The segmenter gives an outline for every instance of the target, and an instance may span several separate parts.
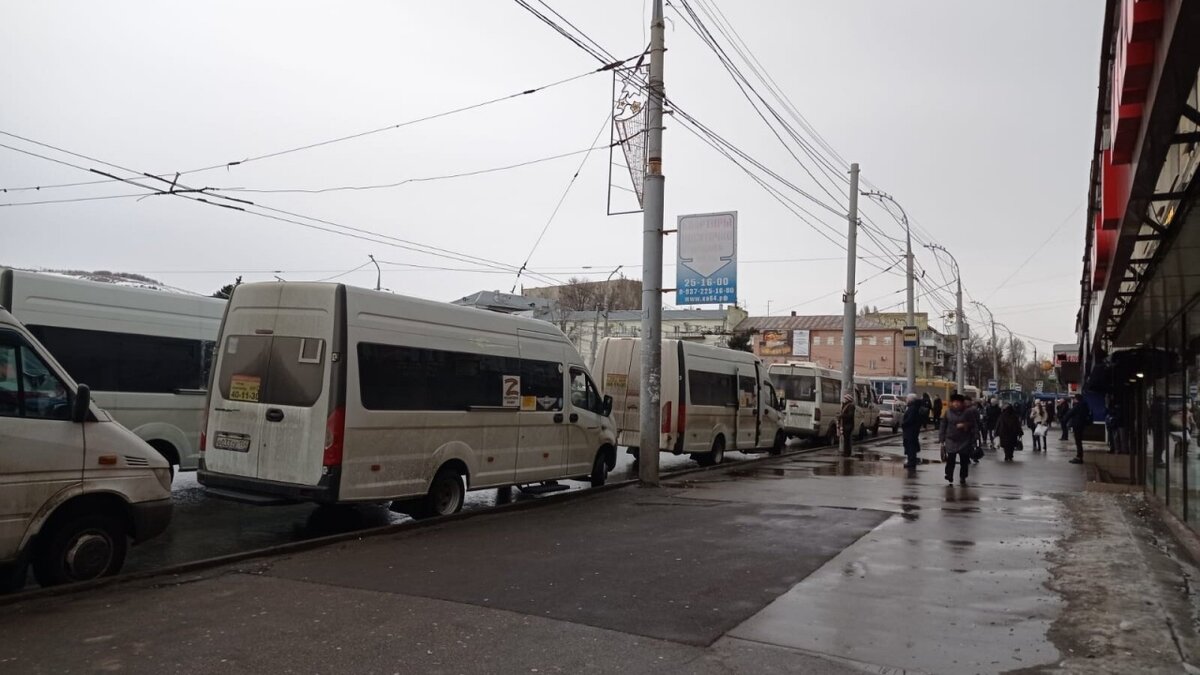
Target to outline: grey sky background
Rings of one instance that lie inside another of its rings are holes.
[[[1085,0],[852,2],[716,0],[731,23],[807,119],[846,160],[860,163],[865,180],[894,195],[922,228],[960,260],[967,292],[1040,348],[1073,338],[1103,7]],[[515,4],[504,0],[327,3],[305,2],[6,2],[0,3],[0,129],[141,171],[164,173],[223,163],[434,114],[584,73],[599,65]],[[25,267],[105,269],[145,273],[177,287],[207,294],[241,274],[248,280],[327,278],[377,259],[453,270],[384,265],[383,285],[397,292],[447,301],[481,289],[509,291],[514,275],[463,270],[471,265],[168,197],[0,208],[0,263]],[[182,179],[194,187],[307,188],[379,183],[484,169],[589,148],[610,107],[611,77],[599,74],[514,100],[368,137]],[[583,157],[577,155],[504,172],[361,192],[243,195],[266,205],[513,265],[523,262]],[[669,119],[663,139],[668,227],[680,213],[739,211],[739,297],[751,313],[839,313],[845,254],[788,211],[727,160]],[[640,278],[641,216],[605,216],[608,152],[592,153],[529,264],[529,268],[564,280],[571,274],[602,279],[619,263],[628,277]],[[761,161],[827,201],[754,113],[717,61],[675,13],[668,8],[667,96]],[[551,0],[549,4],[619,57],[633,56],[645,45],[644,0]],[[0,188],[94,180],[97,176],[0,148]],[[135,193],[140,190],[116,183],[80,188],[0,193],[0,203]],[[901,309],[903,277],[885,273],[860,286],[859,301]],[[878,207],[863,201],[864,213],[894,238],[902,229]],[[0,142],[91,167],[100,166],[0,135]],[[935,258],[923,249],[916,253],[931,286],[942,285]],[[339,278],[364,287],[375,283],[373,266]],[[845,220],[806,204],[829,225],[844,233]],[[668,237],[666,279],[673,286],[675,241]],[[1032,254],[1032,260],[1003,288],[996,287]],[[939,314],[938,306],[922,299],[918,309]],[[878,271],[859,263],[860,281]]]

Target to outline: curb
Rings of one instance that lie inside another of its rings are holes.
[[[563,492],[524,501],[516,502],[424,520],[414,520],[276,545],[191,561],[158,568],[58,586],[41,587],[6,595],[0,595],[0,607],[9,606],[32,600],[68,595],[91,590],[163,577],[183,575],[249,560],[297,553],[345,542],[430,528],[479,517],[505,514],[592,497],[638,484],[639,479],[628,479],[601,486]],[[794,456],[809,454],[834,447],[824,445],[788,451],[775,456],[764,452],[763,456],[707,467],[693,467],[659,474],[661,479],[672,479],[688,475],[721,471],[736,467],[751,466]],[[900,434],[881,434],[857,445],[871,444],[892,439]]]

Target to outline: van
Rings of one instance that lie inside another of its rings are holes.
[[[93,400],[117,421],[155,448],[172,466],[189,471],[198,468],[200,427],[203,417],[210,356],[226,302],[210,297],[81,280],[48,273],[1,269],[0,274],[0,305],[21,322],[76,380],[89,383]]]
[[[662,339],[660,450],[677,454],[687,454],[703,466],[720,464],[726,451],[782,453],[786,440],[779,427],[778,400],[761,361],[751,353],[679,340]],[[618,444],[628,446],[635,456],[640,445],[640,382],[641,338],[609,338],[601,340],[595,363],[605,396],[613,400]]]
[[[30,563],[36,580],[43,586],[87,580],[118,573],[123,563],[129,542],[140,542],[162,533],[171,517],[171,469],[161,455],[92,402],[88,386],[76,383],[33,335],[8,312],[0,308],[0,591],[17,590],[23,586]]]
[[[560,330],[547,322],[330,283],[271,282],[239,285],[232,294],[220,331],[211,384],[199,480],[215,496],[261,503],[304,501],[320,503],[391,502],[392,509],[418,517],[452,514],[462,508],[466,490],[541,483],[576,477],[601,485],[616,463],[615,431],[608,417],[611,403],[602,398],[577,351]]]
[[[775,385],[781,400],[781,423],[787,437],[822,439],[833,446],[837,444],[837,420],[841,410],[841,372],[819,366],[810,362],[790,362],[768,366],[769,380]],[[869,431],[877,436],[880,426],[879,408],[874,388],[866,378],[856,377],[854,381],[856,435],[863,438]]]

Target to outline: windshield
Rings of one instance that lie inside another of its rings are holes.
[[[772,374],[768,377],[775,387],[780,398],[784,400],[809,401],[815,401],[816,377],[809,375],[794,375]]]

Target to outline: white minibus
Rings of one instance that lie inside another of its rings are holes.
[[[76,380],[89,384],[95,402],[163,455],[171,466],[193,471],[198,465],[198,449],[210,358],[225,303],[217,298],[80,280],[53,274],[7,269],[0,271],[0,304],[24,324]]]
[[[662,340],[660,450],[677,454],[687,454],[702,465],[720,464],[727,450],[744,452],[769,451],[772,455],[782,452],[786,439],[780,429],[777,398],[761,361],[751,353],[679,340]],[[594,366],[603,386],[603,393],[614,401],[614,420],[618,430],[618,444],[629,447],[633,455],[640,446],[640,382],[641,338],[610,338],[601,340]]]
[[[601,397],[576,349],[557,327],[542,321],[330,283],[271,282],[239,285],[232,294],[218,340],[199,481],[217,496],[258,502],[309,501],[321,503],[392,502],[392,509],[418,517],[451,514],[462,508],[466,490],[582,478],[601,485],[616,463],[615,433],[608,415],[612,403]]]
[[[841,372],[822,367],[810,362],[789,362],[768,366],[769,379],[775,386],[781,400],[781,424],[786,436],[814,439],[824,439],[831,444],[837,444],[837,419],[841,409]],[[877,435],[879,430],[879,411],[874,389],[866,378],[856,377],[854,383],[856,405],[855,418],[857,435],[861,437],[870,432]]]
[[[136,542],[158,535],[167,527],[171,516],[171,468],[151,447],[111,418],[106,411],[92,404],[87,385],[77,384],[45,348],[9,313],[0,308],[0,593],[21,589],[31,564],[36,579],[43,586],[88,580],[117,573],[122,566],[130,538]]]

